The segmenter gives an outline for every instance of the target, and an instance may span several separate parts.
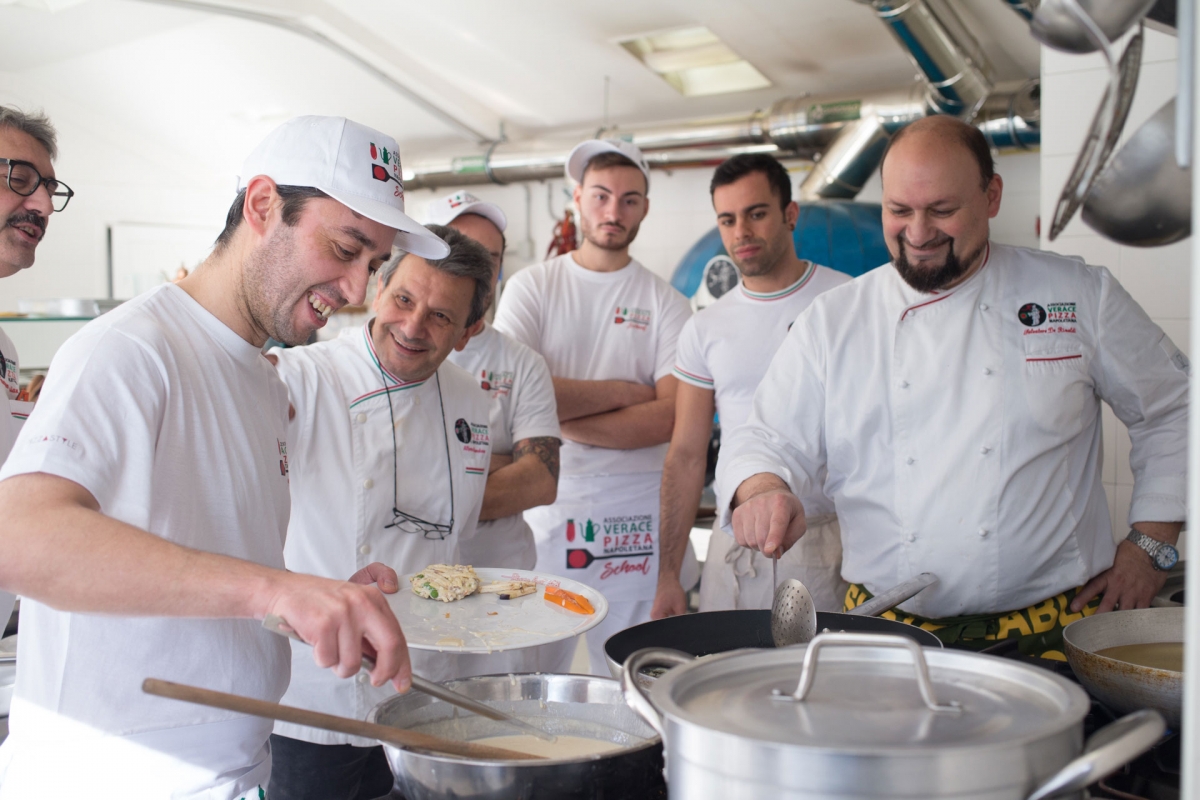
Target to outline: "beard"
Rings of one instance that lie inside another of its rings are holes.
[[[782,237],[773,244],[766,240],[757,238],[735,244],[734,251],[740,245],[752,244],[760,247],[760,253],[751,259],[743,262],[730,253],[732,259],[743,277],[762,277],[770,274],[785,260],[789,248],[795,248],[790,230],[786,237]]]
[[[964,258],[960,258],[955,251],[955,240],[947,236],[948,250],[944,263],[936,267],[928,267],[914,266],[907,256],[905,239],[901,236],[898,240],[899,253],[893,263],[901,278],[914,290],[924,293],[930,293],[944,289],[963,277],[982,253],[985,245],[982,245]]]
[[[596,232],[596,227],[592,225],[588,219],[581,215],[581,225],[583,238],[600,249],[611,251],[618,251],[626,249],[635,239],[639,231],[640,223],[627,230],[622,227],[626,235],[618,240],[606,240],[599,237]]]
[[[344,304],[339,291],[331,286],[310,287],[297,285],[298,262],[292,230],[288,225],[280,225],[271,237],[248,258],[239,289],[241,304],[247,311],[253,324],[270,338],[291,346],[304,344],[318,326],[295,322],[295,309],[300,302],[308,304],[307,296],[310,288],[319,289],[325,297],[332,299],[340,305]]]

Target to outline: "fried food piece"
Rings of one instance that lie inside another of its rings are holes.
[[[445,602],[450,602],[462,599],[478,591],[481,583],[471,565],[455,565],[433,564],[410,578],[412,591],[420,597]]]
[[[507,600],[533,593],[537,587],[536,582],[515,580],[498,580],[486,583],[479,589],[480,593],[493,593],[498,595],[499,599]]]
[[[575,613],[584,614],[594,614],[594,609],[585,596],[556,587],[547,586],[544,595],[545,599]]]

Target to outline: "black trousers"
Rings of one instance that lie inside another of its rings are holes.
[[[270,800],[375,800],[392,796],[393,776],[382,747],[357,747],[349,745],[322,745],[272,734],[270,738],[272,769],[267,795]]]

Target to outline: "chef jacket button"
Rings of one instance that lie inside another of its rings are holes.
[[[989,376],[992,374],[992,370],[989,368],[984,367],[982,371],[984,376]]]
[[[905,380],[901,380],[899,383],[900,388],[905,389],[903,388],[908,388],[910,384]]]
[[[364,544],[360,546],[359,551],[361,554],[366,555],[370,553],[371,549],[369,544]]]
[[[978,535],[982,538],[988,537],[989,531],[985,528],[981,527],[978,531]]]
[[[367,422],[367,415],[364,413],[359,413],[356,417],[356,421],[360,424]]]
[[[374,484],[372,479],[366,478],[363,483],[364,488],[368,489],[372,488]]]
[[[910,456],[906,458],[906,464],[911,465],[915,463],[915,458],[914,458]]]
[[[364,672],[360,672],[357,677],[358,682],[361,684],[366,684],[369,680],[369,675]]]
[[[915,542],[917,537],[915,532],[909,532],[906,537],[906,541],[909,543]]]
[[[988,446],[983,446],[980,450],[981,454],[986,455],[991,452],[992,448]]]
[[[985,303],[981,303],[979,306],[980,310],[984,311],[988,310],[989,306]]]
[[[420,397],[415,395],[412,399],[412,403],[415,407],[420,405]]]

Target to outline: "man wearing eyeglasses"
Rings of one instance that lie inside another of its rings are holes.
[[[7,179],[0,190],[0,278],[12,276],[34,264],[36,248],[45,234],[50,213],[63,210],[73,193],[67,186],[55,180],[53,162],[57,155],[56,131],[46,116],[39,114],[29,114],[10,107],[0,106],[0,168]],[[5,407],[0,409],[0,464],[6,458],[33,404],[17,400],[20,391],[19,356],[12,340],[0,328],[0,396],[4,397]],[[0,632],[5,627],[15,602],[15,595],[0,591]]]
[[[284,554],[289,570],[332,577],[350,574],[372,561],[382,561],[404,576],[434,563],[455,563],[458,543],[475,528],[483,501],[490,457],[489,398],[469,374],[446,360],[451,351],[463,349],[491,300],[492,260],[484,247],[453,229],[432,225],[428,228],[449,244],[450,253],[439,261],[405,253],[381,270],[372,321],[333,340],[294,349],[271,351],[295,409],[287,434],[292,462],[292,512]],[[380,797],[390,791],[393,777],[381,747],[373,740],[278,722],[271,740],[274,769],[268,794],[274,800]],[[293,647],[291,682],[283,703],[359,719],[394,691],[362,680],[342,681],[315,666],[305,648]],[[455,657],[437,652],[411,651],[414,674],[436,681],[454,677]]]

